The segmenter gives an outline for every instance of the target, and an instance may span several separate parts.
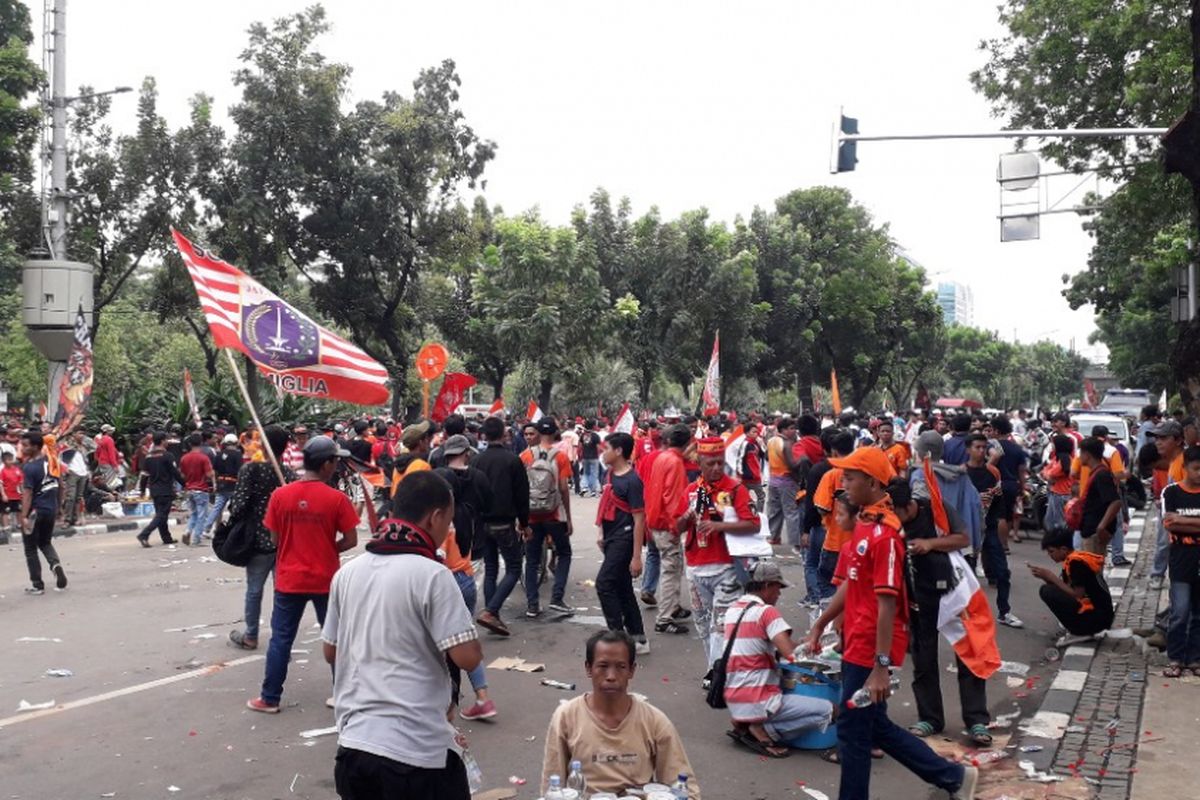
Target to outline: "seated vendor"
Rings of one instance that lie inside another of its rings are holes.
[[[551,775],[559,775],[565,783],[572,761],[580,761],[589,792],[608,792],[622,796],[628,788],[640,788],[650,782],[673,785],[680,775],[686,775],[690,800],[700,800],[700,789],[678,733],[666,715],[648,702],[632,695],[628,689],[635,672],[636,649],[634,640],[626,632],[605,630],[592,635],[586,643],[585,669],[592,682],[592,690],[558,706],[551,719],[546,738],[541,790],[545,791]]]

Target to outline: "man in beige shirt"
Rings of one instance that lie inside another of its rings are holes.
[[[635,642],[626,632],[605,630],[592,635],[586,643],[585,667],[592,684],[592,691],[559,705],[552,717],[547,733],[541,787],[544,792],[551,775],[560,775],[565,785],[571,761],[580,760],[589,792],[609,792],[622,796],[627,788],[640,788],[647,783],[656,782],[671,785],[682,775],[687,777],[690,800],[700,800],[700,789],[678,733],[666,715],[644,700],[629,693],[628,688],[635,671]]]

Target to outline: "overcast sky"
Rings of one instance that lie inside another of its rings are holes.
[[[838,106],[860,119],[861,133],[985,130],[1001,127],[967,81],[969,72],[984,62],[978,42],[1000,33],[993,0],[777,0],[773,2],[631,1],[581,2],[381,2],[330,0],[326,5],[333,28],[320,47],[329,58],[352,65],[351,102],[398,90],[408,94],[418,70],[452,57],[463,80],[462,103],[469,124],[500,147],[486,173],[488,201],[514,213],[536,205],[551,222],[559,223],[598,186],[630,199],[637,215],[656,204],[669,217],[700,205],[725,222],[796,188],[827,184],[846,186],[927,270],[932,280],[957,280],[973,287],[976,324],[1025,341],[1048,338],[1100,357],[1104,351],[1085,342],[1094,327],[1090,310],[1071,311],[1060,293],[1060,275],[1084,269],[1090,242],[1073,214],[1044,217],[1040,242],[999,243],[996,157],[1010,148],[1004,141],[861,143],[856,173],[829,175],[830,130]],[[299,11],[304,4],[279,0],[209,0],[201,5],[143,0],[77,0],[68,6],[68,85],[137,86],[147,74],[157,78],[163,112],[175,126],[186,123],[187,98],[200,90],[214,95],[221,111],[237,99],[230,81],[250,23]],[[114,100],[116,126],[131,127],[136,101],[129,95]],[[39,2],[34,10],[35,34],[41,31]]]

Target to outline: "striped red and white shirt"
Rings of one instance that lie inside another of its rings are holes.
[[[303,450],[293,442],[289,442],[285,449],[282,459],[282,464],[298,474],[303,471]]]
[[[725,699],[733,721],[749,723],[762,722],[778,709],[781,703],[780,672],[777,665],[776,649],[771,640],[780,633],[790,631],[791,627],[774,606],[766,604],[759,596],[747,594],[739,598],[727,611],[724,622],[726,645],[737,626],[737,633],[726,666]],[[745,616],[738,627],[738,620],[744,612]]]

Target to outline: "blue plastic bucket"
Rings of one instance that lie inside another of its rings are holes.
[[[827,700],[836,706],[840,702],[842,689],[839,681],[832,680],[823,673],[793,664],[781,663],[780,667],[783,672],[783,693],[814,697]],[[823,750],[837,746],[837,732],[836,723],[831,723],[825,731],[813,730],[786,743],[792,748],[808,750]]]

